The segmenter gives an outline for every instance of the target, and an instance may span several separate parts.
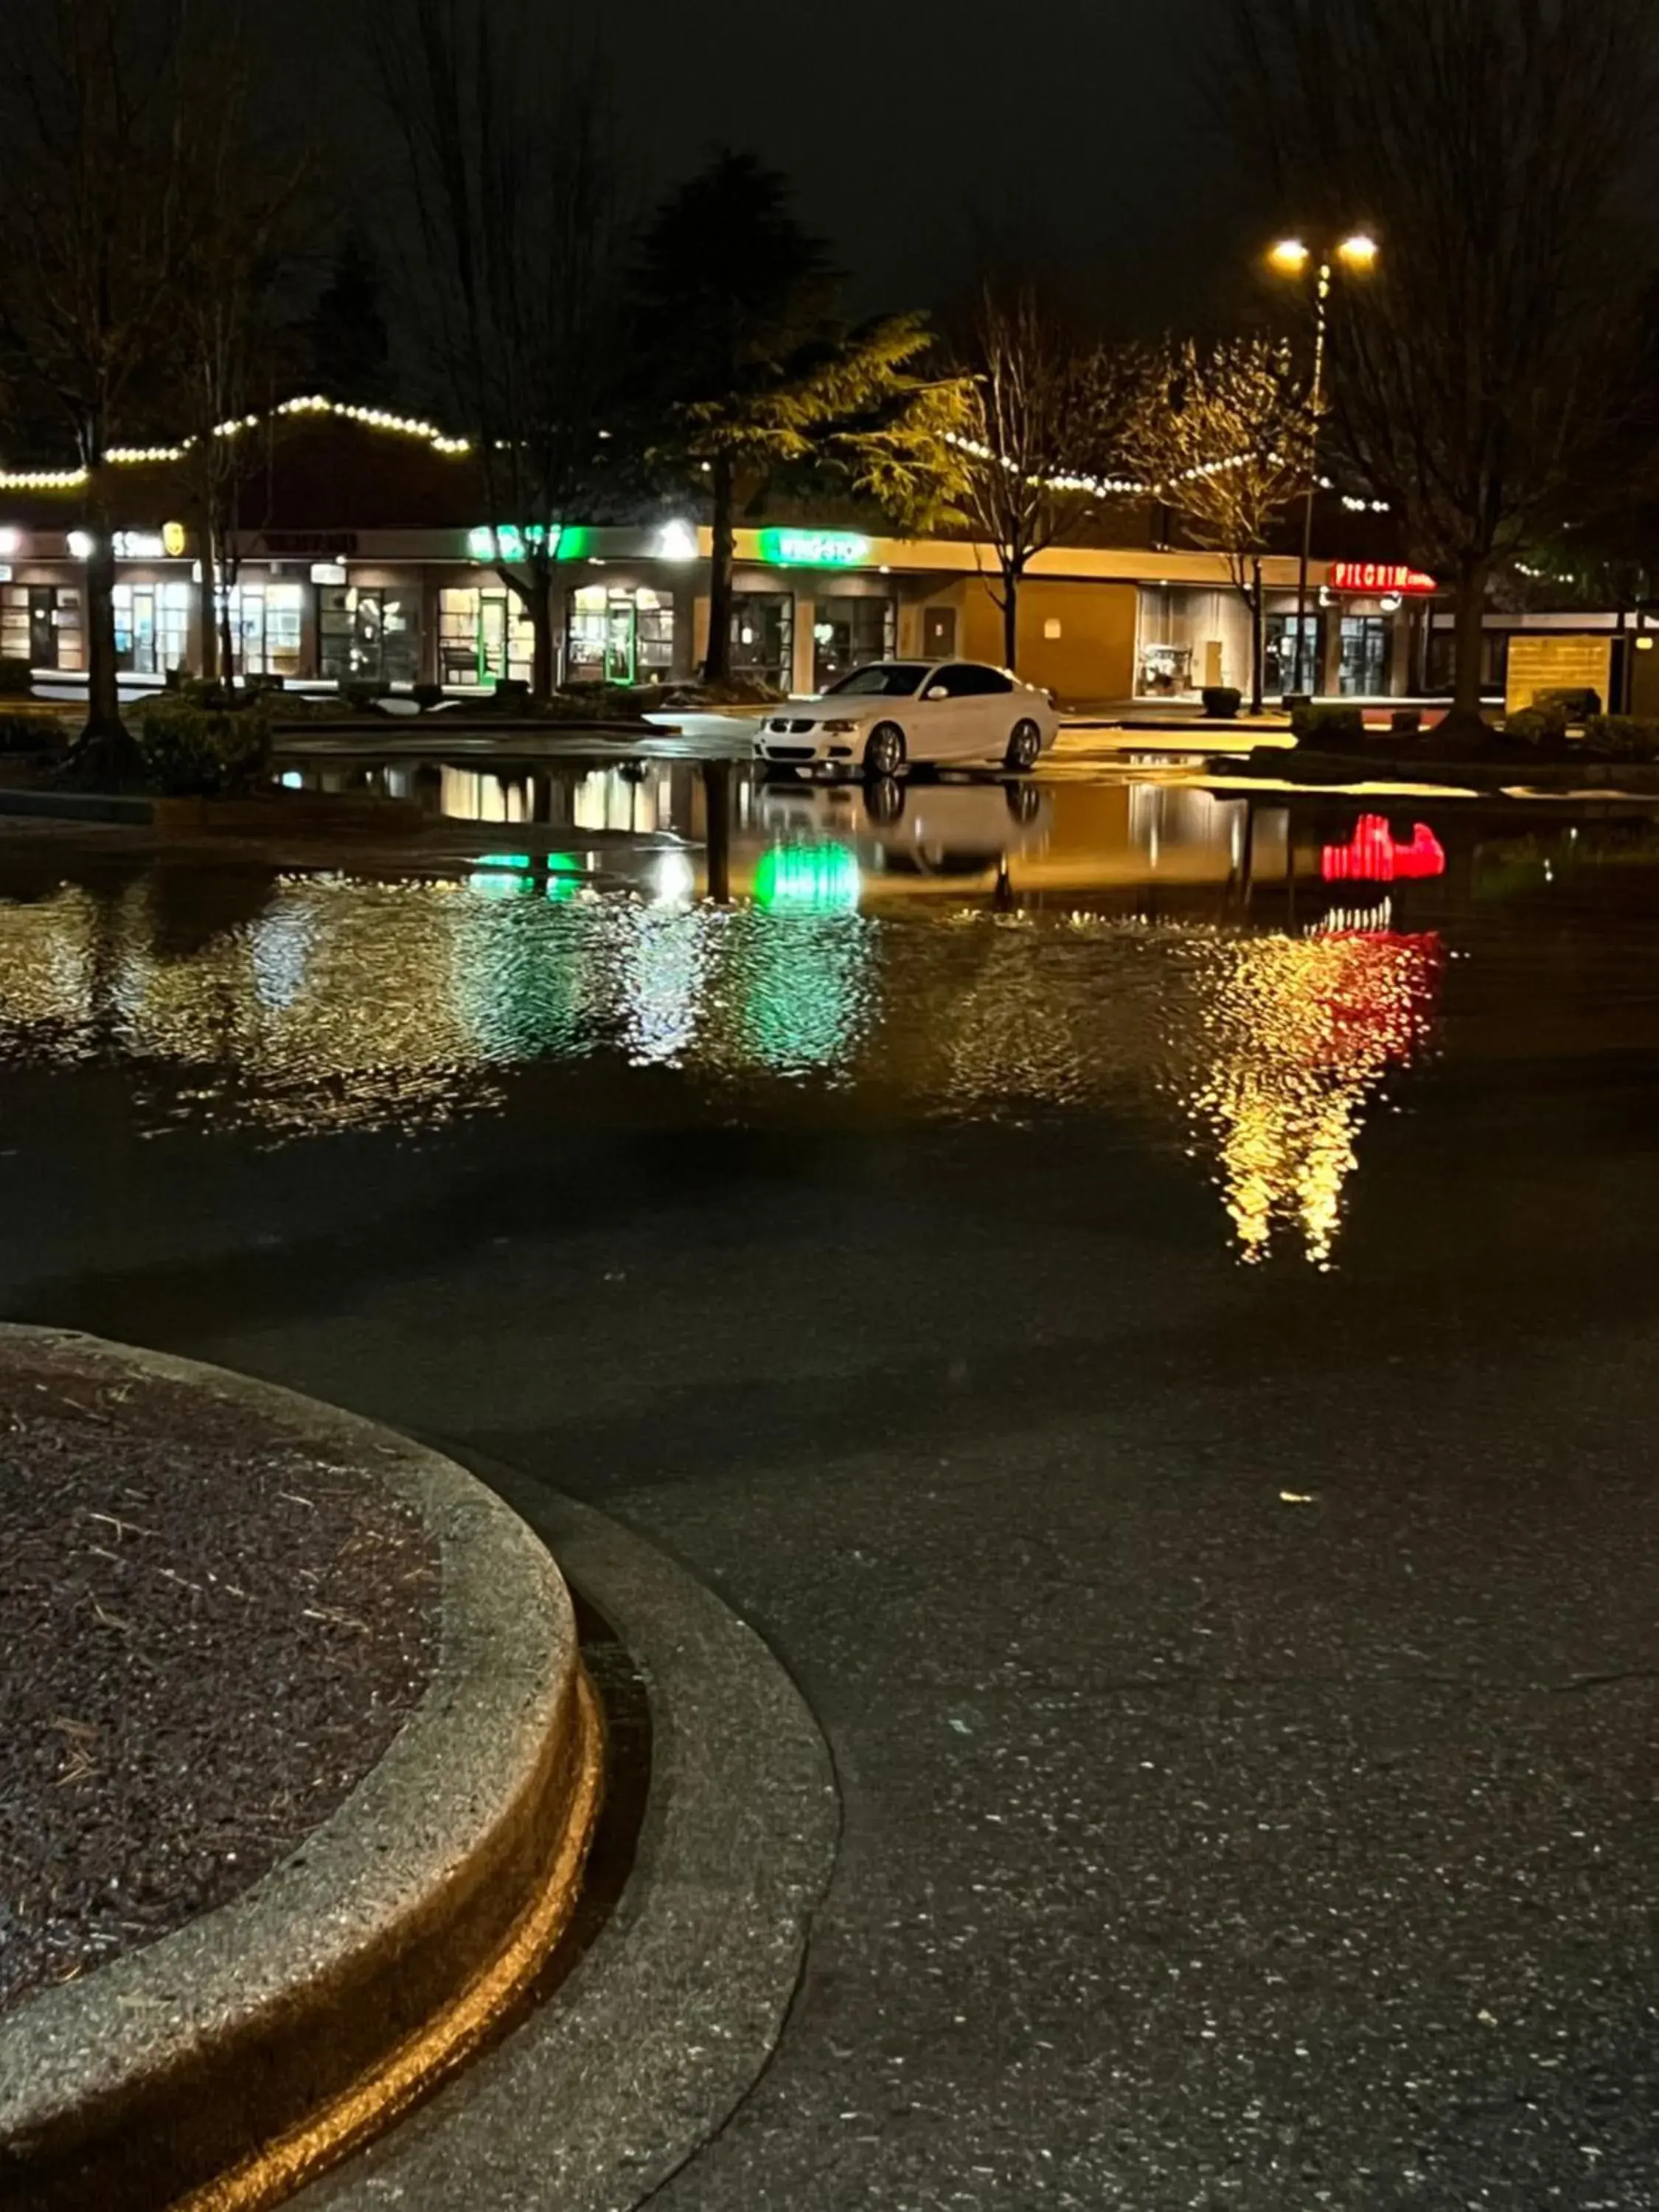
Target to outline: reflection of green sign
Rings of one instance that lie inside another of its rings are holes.
[[[829,568],[854,568],[868,563],[873,550],[870,539],[854,533],[768,528],[759,534],[761,559],[770,565]]]
[[[530,551],[546,545],[550,533],[546,526],[532,525],[522,527],[507,525],[495,528],[483,525],[469,531],[467,541],[469,556],[477,562],[519,562],[526,558]],[[586,526],[553,526],[554,556],[561,562],[585,558],[592,540],[592,532]]]
[[[773,847],[761,857],[755,876],[756,902],[769,912],[787,911],[820,915],[854,912],[858,908],[862,882],[856,853],[846,845],[830,842]]]

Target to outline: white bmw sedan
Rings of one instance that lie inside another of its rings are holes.
[[[770,763],[856,767],[873,776],[891,778],[915,763],[993,761],[1011,770],[1027,772],[1054,740],[1060,719],[1048,695],[1006,672],[978,663],[892,660],[859,668],[817,698],[789,702],[767,713],[757,740],[757,756]]]

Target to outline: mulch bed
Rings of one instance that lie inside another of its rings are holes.
[[[0,2009],[157,1938],[249,1887],[327,1819],[384,1753],[428,1682],[439,1642],[436,1549],[420,1524],[367,1469],[323,1462],[296,1436],[196,1389],[146,1377],[80,1346],[0,1350]]]

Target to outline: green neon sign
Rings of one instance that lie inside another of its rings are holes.
[[[856,533],[793,529],[766,529],[759,536],[761,559],[769,565],[825,568],[845,568],[863,566],[870,561],[873,550],[871,539]]]
[[[483,564],[520,562],[547,545],[550,534],[556,561],[572,561],[585,558],[592,544],[592,532],[585,526],[546,526],[534,524],[522,527],[510,525],[477,526],[468,532],[467,545],[470,559]]]

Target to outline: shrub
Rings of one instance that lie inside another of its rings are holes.
[[[1601,758],[1645,762],[1659,759],[1659,723],[1634,717],[1595,714],[1587,723],[1584,750],[1591,756]]]
[[[1292,709],[1291,728],[1298,741],[1316,749],[1350,750],[1364,744],[1366,733],[1363,714],[1358,706],[1310,702]]]
[[[1570,688],[1535,692],[1532,702],[1534,709],[1560,714],[1564,731],[1568,723],[1586,724],[1602,714],[1602,702],[1599,694],[1591,688]]]
[[[1211,720],[1231,720],[1237,717],[1242,703],[1243,693],[1236,687],[1214,686],[1204,688],[1200,695],[1204,714]]]
[[[531,701],[532,687],[527,679],[500,678],[495,687],[495,699],[503,706],[527,707]]]
[[[362,680],[343,682],[340,687],[340,696],[350,706],[360,710],[370,708],[379,701],[390,696],[390,686],[384,683]]]
[[[0,712],[0,753],[26,753],[46,751],[56,747],[64,735],[64,726],[55,715]]]
[[[251,705],[237,710],[199,707],[187,701],[161,698],[151,702],[136,723],[136,733],[146,782],[163,796],[200,797],[245,793],[258,787],[269,779],[271,750],[269,719],[263,705]]]
[[[411,696],[416,706],[423,711],[428,711],[442,704],[446,696],[444,687],[438,683],[416,683],[412,688]]]
[[[1557,703],[1536,704],[1508,715],[1504,732],[1510,740],[1534,748],[1553,747],[1565,744],[1567,727],[1566,712]]]
[[[244,678],[244,688],[251,695],[267,698],[282,695],[285,689],[283,678],[277,674],[267,672],[251,674]]]
[[[1391,714],[1391,733],[1399,736],[1418,736],[1422,732],[1422,711],[1418,707],[1395,708]]]
[[[27,695],[32,689],[32,674],[31,665],[27,657],[0,657],[0,693],[11,696]]]

